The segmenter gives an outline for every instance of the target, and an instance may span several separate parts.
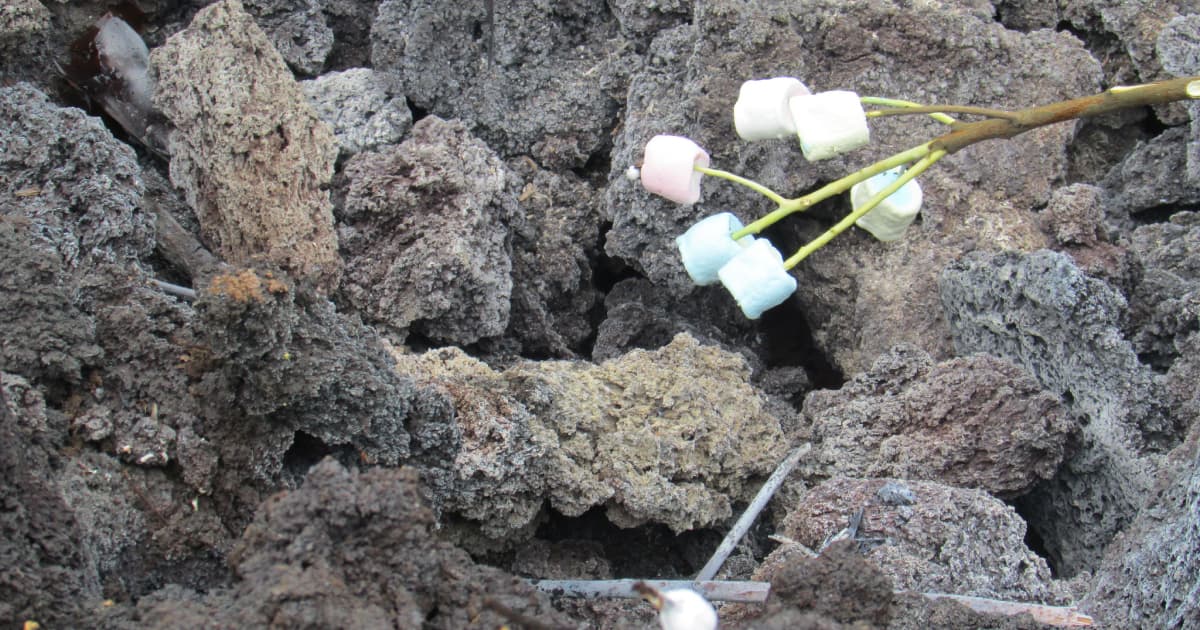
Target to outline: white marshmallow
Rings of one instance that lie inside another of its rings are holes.
[[[914,178],[884,200],[880,204],[856,221],[857,226],[869,232],[880,241],[889,242],[899,239],[915,219],[922,205],[923,199],[922,189]],[[897,167],[852,186],[851,193],[851,203],[856,210],[898,178],[903,171]]]
[[[712,605],[701,595],[689,589],[674,589],[659,593],[662,602],[659,614],[659,623],[661,630],[715,630],[718,626],[718,616]]]
[[[681,136],[657,135],[646,144],[640,176],[643,187],[648,191],[681,204],[693,204],[699,200],[702,174],[694,170],[694,166],[708,167],[710,158],[708,154],[692,140]]]
[[[675,240],[684,266],[692,280],[698,285],[708,285],[717,282],[719,270],[732,258],[755,241],[753,236],[748,235],[735,242],[731,237],[732,233],[742,229],[743,225],[737,217],[730,213],[720,213],[703,219],[695,224]]]
[[[720,281],[733,296],[748,319],[758,319],[763,312],[783,302],[796,290],[797,282],[783,267],[783,258],[776,248],[764,239],[758,239],[723,266],[718,273]]]
[[[865,112],[857,94],[850,91],[829,91],[815,94],[797,96],[790,99],[789,106],[805,158],[811,161],[829,158],[865,145],[869,142],[869,131]]]
[[[812,92],[799,80],[791,77],[780,77],[776,78],[746,81],[741,86],[738,99],[733,108],[735,130],[742,139],[749,141],[784,138],[796,133],[796,128],[789,105],[790,99],[796,96],[808,95]]]

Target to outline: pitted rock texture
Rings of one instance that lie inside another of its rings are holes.
[[[183,189],[188,201],[197,214],[206,243],[228,262],[242,266],[256,261],[279,265],[297,278],[309,278],[331,290],[341,273],[328,186],[338,148],[329,126],[319,120],[273,45],[238,0],[224,0],[199,11],[189,27],[152,52],[151,63],[158,82],[154,101],[176,128],[169,138],[171,182]]]
[[[1069,400],[1069,408],[1086,417],[1080,450],[1067,459],[1063,471],[1025,499],[1055,564],[1064,576],[1095,567],[1105,546],[1119,530],[1129,523],[1146,498],[1153,474],[1163,454],[1177,442],[1177,428],[1164,403],[1160,386],[1123,336],[1119,324],[1127,303],[1108,284],[1082,274],[1067,256],[1046,250],[1030,254],[972,254],[946,268],[940,280],[942,301],[960,353],[984,353],[1004,358],[1028,370],[1044,388]]]
[[[211,369],[205,375],[206,405],[218,415],[247,415],[247,422],[264,422],[263,431],[302,431],[329,445],[352,445],[366,462],[395,466],[408,457],[410,440],[405,425],[418,392],[411,382],[395,374],[384,349],[370,329],[354,319],[338,314],[332,304],[304,287],[290,285],[275,274],[247,269],[214,277],[196,304]],[[275,458],[283,456],[282,450],[263,455]]]
[[[8,620],[39,620],[43,623],[66,627],[77,624],[91,607],[100,605],[100,582],[95,562],[71,506],[66,502],[53,481],[57,448],[67,431],[60,414],[48,416],[43,397],[20,376],[0,372],[0,476],[5,480],[0,486],[0,502],[5,507],[0,513],[0,558],[6,568],[0,575],[0,618]]]
[[[407,96],[418,107],[442,118],[459,118],[504,157],[530,155],[541,165],[554,171],[584,167],[593,156],[605,156],[623,96],[633,52],[629,44],[616,36],[617,24],[604,3],[596,0],[536,1],[494,5],[494,33],[490,31],[484,2],[382,0],[371,28],[371,58],[374,69],[398,73],[402,78]]]
[[[1171,454],[1161,471],[1149,505],[1109,548],[1096,573],[1095,587],[1082,604],[1102,623],[1135,627],[1185,628],[1200,627],[1200,556],[1193,551],[1200,546],[1200,470],[1200,422],[1195,422],[1187,440]],[[1193,409],[1193,417],[1200,417],[1199,409]]]
[[[588,341],[594,336],[593,313],[603,298],[593,270],[600,252],[597,245],[602,225],[602,196],[586,181],[570,173],[559,174],[539,168],[527,159],[508,160],[510,187],[518,191],[516,212],[511,226],[513,281],[510,319],[504,336],[515,338],[520,344],[522,357],[574,358],[586,354]]]
[[[1138,261],[1141,273],[1129,296],[1130,304],[1131,341],[1142,360],[1161,370],[1169,369],[1184,353],[1180,346],[1188,335],[1200,330],[1200,212],[1178,212],[1167,221],[1139,227],[1131,234],[1128,246]]]
[[[27,63],[31,57],[36,58],[47,44],[47,33],[50,27],[51,13],[37,0],[10,0],[0,7],[0,79],[5,79],[11,72],[14,76],[19,72],[21,64]]]
[[[320,0],[246,0],[245,8],[255,19],[285,61],[297,74],[311,76],[320,74],[334,45],[334,33],[327,24],[322,9],[327,2]]]
[[[453,630],[481,624],[491,627],[502,625],[506,620],[483,606],[485,597],[547,623],[563,624],[566,620],[550,606],[549,599],[518,578],[493,568],[475,564],[465,552],[437,538],[437,521],[422,501],[416,473],[410,468],[374,469],[359,474],[327,458],[311,469],[301,488],[277,495],[265,502],[228,557],[236,578],[232,585],[202,594],[175,586],[142,599],[128,616],[109,620],[113,627],[184,628],[215,625],[227,627],[397,627]]]
[[[1047,563],[1024,545],[1025,523],[1013,509],[982,491],[950,487],[931,482],[835,477],[808,491],[786,517],[779,530],[784,536],[815,550],[848,527],[851,517],[861,508],[864,514],[855,539],[870,561],[880,568],[898,590],[947,593],[1023,601],[1060,602],[1068,595],[1063,585],[1052,580]],[[781,567],[767,560],[762,573],[755,579],[774,579]],[[785,553],[786,546],[772,553]]]
[[[712,153],[714,166],[744,175],[792,197],[942,132],[933,123],[915,117],[873,120],[871,146],[821,163],[805,163],[792,140],[746,143],[735,136],[728,117],[743,79],[796,75],[814,90],[851,89],[865,95],[898,94],[919,102],[946,102],[1015,108],[1098,92],[1100,68],[1078,41],[1066,34],[1043,31],[1025,34],[1007,30],[994,21],[989,5],[911,5],[862,1],[819,3],[791,11],[783,6],[713,1],[696,10],[692,26],[661,32],[648,51],[647,65],[633,76],[625,124],[614,146],[607,205],[614,225],[605,238],[608,254],[624,259],[674,296],[694,291],[679,262],[672,239],[704,216],[728,210],[748,222],[772,209],[756,193],[713,178],[705,179],[700,203],[685,207],[656,198],[618,176],[627,166],[638,162],[647,139],[664,132],[689,136]],[[901,242],[881,244],[857,229],[843,235],[795,269],[800,289],[780,310],[808,322],[818,346],[844,374],[867,370],[874,358],[898,342],[914,343],[940,360],[954,355],[949,331],[938,313],[936,278],[942,266],[973,248],[1034,250],[1047,245],[1031,208],[1045,203],[1053,186],[1067,174],[1070,127],[1055,125],[1007,141],[982,143],[947,158],[920,178],[926,200],[921,219]],[[787,256],[850,210],[839,198],[785,220],[769,238]],[[682,50],[712,50],[712,54],[680,55]],[[1011,58],[1029,59],[1030,65],[1012,66]],[[959,66],[980,69],[970,74],[953,70]],[[680,75],[703,78],[681,82]]]
[[[853,541],[842,541],[831,545],[816,557],[790,558],[773,573],[771,597],[762,618],[752,622],[746,627],[761,630],[796,628],[887,627],[892,618],[893,581],[861,554]]]
[[[713,525],[731,516],[731,502],[745,498],[758,487],[752,480],[773,470],[787,448],[777,420],[765,412],[763,399],[748,385],[748,371],[742,359],[716,348],[702,346],[684,333],[659,351],[636,351],[599,365],[570,361],[520,363],[500,373],[450,347],[418,355],[398,355],[399,370],[446,391],[453,400],[462,445],[445,488],[434,487],[435,505],[478,523],[484,534],[494,539],[513,534],[533,522],[545,502],[564,515],[577,516],[596,506],[603,506],[610,521],[626,528],[649,522],[664,523],[677,532]]]
[[[515,212],[516,198],[506,192],[506,168],[499,158],[460,124],[429,116],[416,124],[405,142],[382,152],[364,152],[351,159],[344,170],[349,180],[339,226],[340,238],[348,269],[341,293],[364,317],[399,335],[415,332],[441,342],[466,344],[503,333],[509,322],[511,294],[513,290],[511,248],[507,227]]]
[[[0,211],[8,220],[33,227],[30,233],[40,249],[53,248],[64,265],[75,274],[106,264],[123,265],[147,255],[154,247],[153,217],[143,212],[139,206],[144,187],[134,150],[114,138],[99,118],[89,117],[78,109],[60,107],[51,103],[47,96],[27,83],[10,87],[0,87],[0,186],[10,193],[0,196]]]
[[[1200,74],[1200,56],[1196,52],[1200,47],[1200,14],[1189,14],[1172,18],[1163,28],[1156,43],[1158,55],[1167,73],[1176,76],[1192,76]],[[1200,186],[1200,103],[1193,102],[1186,106],[1191,119],[1190,132],[1187,147],[1187,164],[1186,179],[1193,186]]]
[[[1030,375],[1009,362],[984,355],[974,355],[935,364],[927,354],[912,346],[899,346],[878,359],[870,371],[857,376],[839,390],[822,390],[811,393],[804,401],[805,423],[811,427],[814,451],[804,464],[810,476],[889,477],[935,481],[946,485],[985,490],[1002,498],[1025,494],[1036,482],[1052,478],[1064,456],[1069,438],[1079,428],[1055,396],[1046,393]]]
[[[398,80],[391,75],[366,68],[356,68],[325,74],[301,84],[317,115],[332,128],[343,156],[351,155],[367,150],[376,150],[399,142],[412,126],[412,116]]]

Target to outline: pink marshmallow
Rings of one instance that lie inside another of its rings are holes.
[[[706,168],[710,162],[710,155],[693,141],[682,136],[657,135],[646,144],[641,172],[641,181],[644,188],[648,191],[680,204],[692,204],[698,202],[700,195],[700,182],[703,174],[694,170],[695,164]]]

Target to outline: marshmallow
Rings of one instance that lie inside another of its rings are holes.
[[[727,262],[718,272],[719,280],[733,296],[747,318],[758,319],[763,312],[783,302],[796,290],[797,282],[783,267],[783,258],[776,248],[765,239],[758,239]]]
[[[885,199],[873,209],[856,221],[857,226],[869,232],[880,241],[889,242],[899,239],[907,228],[915,219],[922,205],[923,197],[919,184],[914,178]],[[854,208],[858,209],[900,176],[902,172],[899,167],[877,175],[855,185],[851,189],[851,201]]]
[[[688,274],[697,285],[709,285],[718,281],[718,272],[728,261],[754,242],[755,238],[749,235],[735,241],[731,238],[731,234],[743,228],[742,223],[732,213],[722,213],[704,218],[695,224],[684,233],[675,239],[685,268]]]
[[[643,187],[648,191],[681,204],[693,204],[699,200],[702,174],[694,170],[695,165],[707,168],[710,159],[708,154],[693,141],[685,137],[665,135],[657,135],[646,144],[640,176]]]
[[[790,99],[796,96],[808,95],[812,92],[798,79],[788,77],[780,77],[770,79],[746,81],[741,86],[738,99],[733,108],[735,130],[742,139],[749,141],[784,138],[796,133],[796,128],[789,105]]]
[[[811,161],[826,159],[863,146],[869,142],[869,131],[865,112],[857,94],[850,91],[829,91],[815,94],[795,96],[789,100],[789,106],[805,158]]]

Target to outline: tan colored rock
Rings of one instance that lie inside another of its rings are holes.
[[[281,266],[295,276],[314,279],[327,289],[335,286],[341,270],[333,224],[332,207],[326,187],[331,179],[338,146],[330,129],[317,117],[281,57],[238,0],[225,0],[201,10],[187,29],[174,36],[152,53],[151,64],[157,79],[155,103],[176,127],[170,138],[171,181],[182,189],[196,212],[207,244],[230,263],[244,265],[263,260]]]
[[[453,348],[397,357],[399,370],[419,380],[445,389],[454,402],[457,423],[462,436],[452,484],[436,490],[435,501],[445,509],[480,523],[485,534],[494,539],[509,537],[533,522],[547,500],[559,512],[573,517],[601,505],[614,523],[628,528],[650,522],[664,523],[677,532],[713,525],[731,516],[731,502],[749,497],[780,460],[788,447],[778,420],[764,409],[765,399],[749,385],[749,370],[741,357],[682,334],[657,351],[637,350],[599,365],[584,361],[527,362],[499,372]]]

